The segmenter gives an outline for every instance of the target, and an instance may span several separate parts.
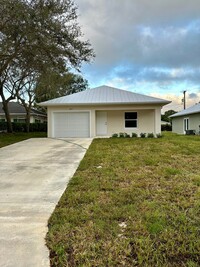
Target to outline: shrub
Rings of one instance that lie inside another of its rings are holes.
[[[6,122],[0,122],[0,132],[3,131],[3,132],[7,130],[7,126]]]
[[[140,133],[140,137],[143,138],[147,137],[146,136],[146,133]]]
[[[47,123],[31,123],[30,126],[30,132],[47,132]]]
[[[32,132],[47,132],[47,123],[30,123],[30,127],[29,131]],[[25,132],[26,130],[26,123],[13,122],[12,125],[14,133],[15,132]],[[0,122],[0,131],[7,131],[7,123],[5,122]]]
[[[126,138],[130,138],[130,135],[126,133],[124,133],[124,137]]]
[[[154,138],[154,134],[152,133],[148,133],[147,136],[147,138]]]
[[[113,139],[114,138],[117,138],[119,136],[117,135],[119,134],[116,133],[112,134]]]
[[[124,138],[124,136],[125,138],[124,133],[119,133],[119,137],[122,138]]]
[[[164,125],[161,125],[161,131],[172,131],[172,126],[168,124]]]
[[[139,136],[135,133],[132,133],[132,138],[138,137]]]

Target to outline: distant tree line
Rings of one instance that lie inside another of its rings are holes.
[[[29,131],[30,117],[30,112],[34,103],[48,100],[52,98],[81,91],[88,87],[87,81],[79,74],[72,73],[72,69],[80,73],[80,68],[83,62],[90,62],[94,57],[94,53],[88,40],[83,40],[81,29],[77,22],[77,8],[72,0],[1,0],[0,13],[0,93],[7,122],[7,131],[12,132],[12,125],[8,108],[9,101],[16,99],[25,107],[27,115],[26,118],[26,130]]]
[[[172,120],[171,120],[170,116],[178,112],[175,111],[173,110],[169,110],[167,111],[163,114],[161,116],[161,120],[164,121],[171,123]]]

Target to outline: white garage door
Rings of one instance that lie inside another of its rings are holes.
[[[57,138],[61,137],[90,137],[90,127],[89,112],[55,112],[53,118],[54,124],[53,122],[54,134],[53,136]]]

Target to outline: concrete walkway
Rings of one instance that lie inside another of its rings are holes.
[[[37,139],[31,139],[18,143],[0,149],[0,266],[5,267],[49,267],[49,252],[45,244],[45,237],[47,230],[47,222],[57,203],[65,189],[70,178],[72,177],[92,140],[93,139],[69,139],[61,140],[42,138]]]

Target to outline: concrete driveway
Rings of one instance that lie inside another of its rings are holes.
[[[5,267],[45,267],[49,266],[49,252],[45,244],[45,237],[47,230],[47,222],[59,199],[64,191],[69,180],[73,175],[91,142],[93,139],[68,139],[62,140],[54,139],[41,138],[37,139],[31,139],[18,143],[0,149],[0,266]]]

